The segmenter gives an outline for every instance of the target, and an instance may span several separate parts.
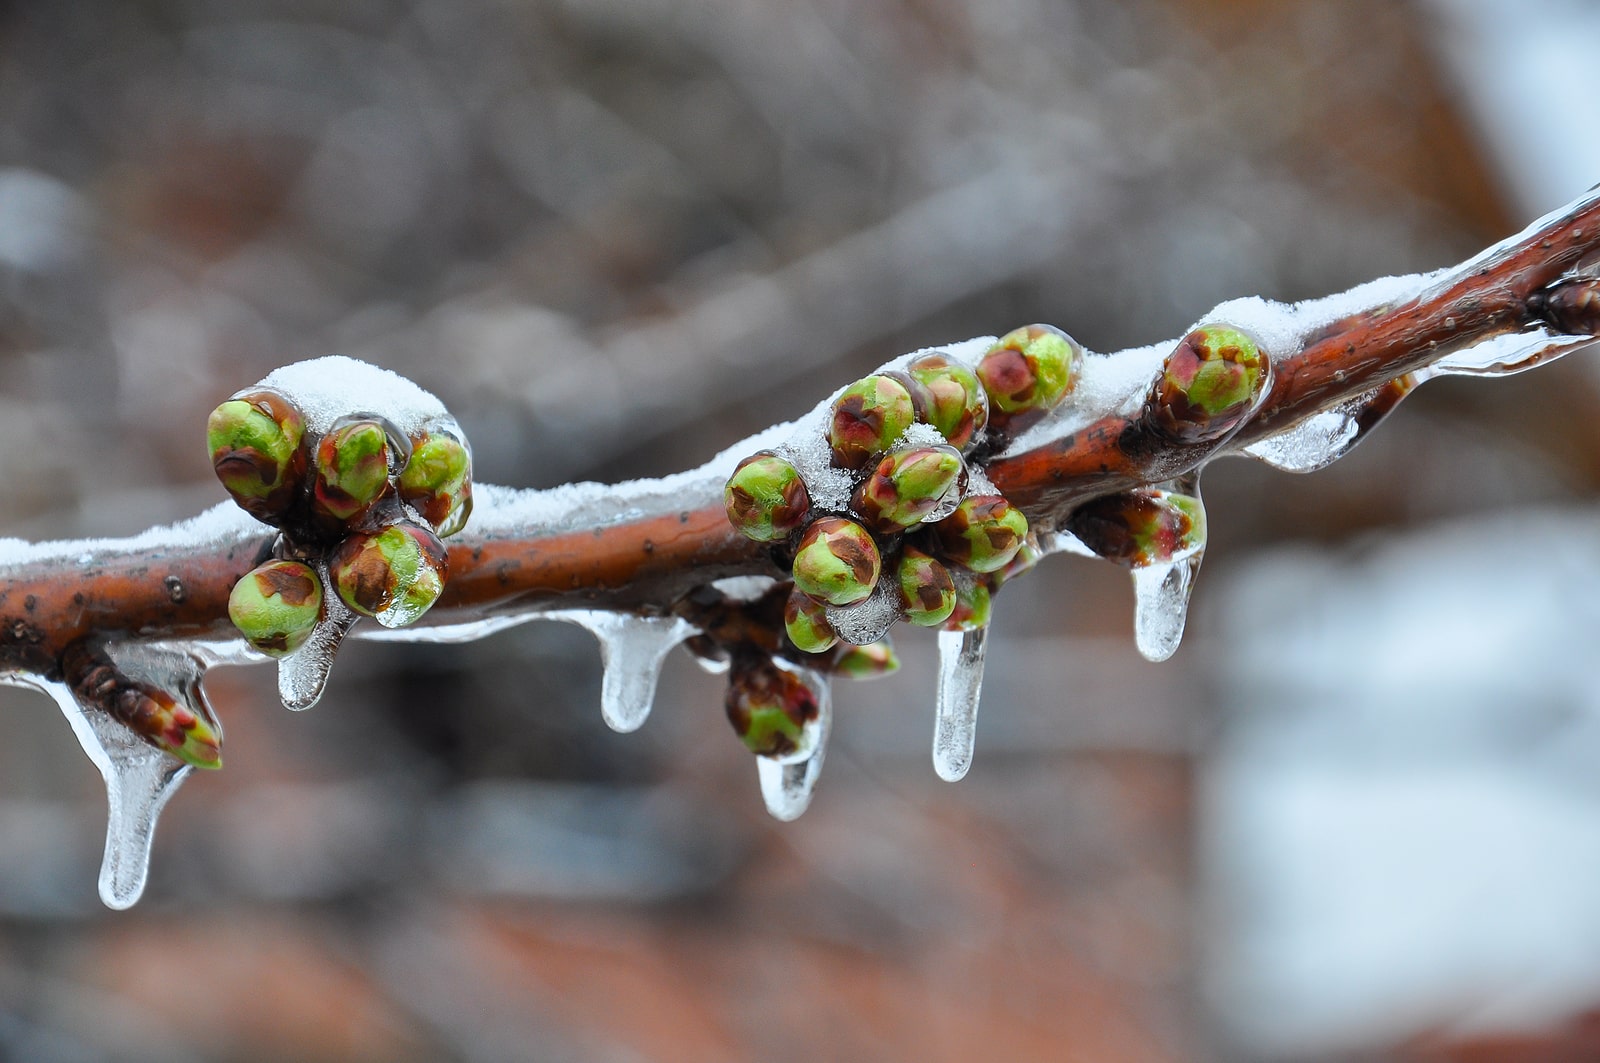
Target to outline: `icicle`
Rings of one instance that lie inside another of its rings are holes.
[[[1589,335],[1572,336],[1555,334],[1543,328],[1528,332],[1503,334],[1484,341],[1440,359],[1421,371],[1422,378],[1453,375],[1494,376],[1513,375],[1557,359],[1577,348],[1595,342]]]
[[[827,606],[824,611],[829,624],[842,640],[853,645],[864,646],[880,641],[899,617],[899,602],[892,573],[884,573],[878,580],[871,595],[861,602],[848,606]]]
[[[937,636],[940,659],[936,697],[936,720],[933,744],[933,762],[938,775],[949,782],[964,778],[972,763],[976,731],[976,722],[982,683],[987,627],[977,627],[966,631],[940,631]]]
[[[1313,416],[1286,431],[1262,440],[1245,449],[1244,453],[1285,472],[1308,473],[1323,468],[1347,454],[1411,393],[1418,383],[1434,374],[1427,369],[1391,381],[1335,408]]]
[[[1163,661],[1170,657],[1180,645],[1186,621],[1188,606],[1195,578],[1204,552],[1196,552],[1171,564],[1153,564],[1131,570],[1135,596],[1135,634],[1137,648],[1142,655],[1152,661]]]
[[[308,710],[319,701],[325,689],[338,648],[358,617],[334,593],[325,593],[324,598],[324,614],[303,646],[294,653],[279,659],[278,684],[280,699],[286,708],[296,711]],[[326,563],[318,560],[314,565],[325,587],[332,587]]]
[[[643,724],[651,711],[660,669],[670,650],[696,633],[696,629],[680,617],[646,617],[610,611],[573,610],[548,613],[548,617],[579,625],[593,633],[599,641],[603,668],[601,699],[602,715],[607,725],[617,732],[626,733],[636,730]]]
[[[793,821],[805,812],[811,801],[817,779],[823,766],[828,738],[831,730],[831,688],[827,678],[807,669],[795,670],[813,691],[817,701],[816,742],[799,760],[784,760],[760,756],[756,758],[761,791],[769,813],[781,822]]]

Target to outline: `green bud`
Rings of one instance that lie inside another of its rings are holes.
[[[153,745],[198,768],[221,769],[220,736],[213,724],[167,692],[145,684],[131,684],[118,690],[115,715]]]
[[[945,631],[967,631],[989,626],[992,616],[992,592],[987,580],[969,577],[955,580],[955,607],[943,626]]]
[[[1006,583],[1030,570],[1045,556],[1031,536],[1025,540],[1014,557],[1002,568],[990,574],[989,581],[993,590],[997,590]]]
[[[835,673],[856,680],[865,680],[883,677],[898,671],[901,663],[891,643],[887,638],[864,646],[850,646],[843,648],[836,658],[833,667]]]
[[[947,559],[975,572],[988,573],[1004,568],[1019,551],[1028,533],[1028,524],[1025,516],[1000,495],[966,497],[950,516],[932,526],[942,552]]]
[[[1014,330],[999,340],[980,360],[976,374],[986,390],[990,404],[1001,414],[1008,416],[1047,411],[1058,405],[1074,385],[1083,357],[1082,348],[1065,333],[1050,325],[1036,324]]]
[[[972,369],[943,353],[934,353],[917,358],[908,368],[909,374],[926,388],[928,400],[918,411],[922,420],[936,428],[957,449],[965,449],[987,423],[989,414],[987,394]]]
[[[830,445],[839,464],[853,469],[862,467],[876,454],[889,449],[915,421],[915,408],[911,393],[905,384],[890,376],[879,374],[862,379],[848,387],[833,403],[828,433]]]
[[[414,508],[420,516],[434,526],[441,537],[447,537],[464,528],[471,506],[471,454],[465,443],[449,431],[437,430],[424,433],[413,439],[412,453],[400,475],[398,485],[402,500]]]
[[[313,500],[318,511],[339,522],[350,522],[364,514],[388,487],[390,452],[388,434],[383,425],[371,420],[359,420],[334,428],[323,437],[317,449]]]
[[[812,691],[799,675],[780,667],[766,655],[737,654],[729,674],[729,686],[725,704],[727,716],[735,732],[750,751],[758,755],[778,759],[793,759],[803,756],[816,746],[819,706]]]
[[[867,598],[871,593],[880,573],[881,559],[876,543],[868,531],[856,522],[836,517],[824,517],[815,521],[806,529],[795,555],[792,574],[796,585],[801,591],[829,604],[841,606],[853,604]]]
[[[725,487],[724,500],[730,523],[747,537],[758,542],[771,542],[785,539],[802,524],[810,508],[809,494],[798,469],[789,461],[774,454],[763,452],[746,458],[739,463]]]
[[[429,530],[404,521],[375,532],[355,533],[340,543],[333,556],[330,573],[340,598],[355,612],[377,619],[380,624],[392,628],[405,626],[420,618],[441,594],[448,571],[448,555],[441,541]]]
[[[228,607],[230,619],[253,647],[274,657],[285,656],[297,650],[311,634],[321,612],[322,588],[316,572],[303,562],[273,559],[248,573],[236,583],[230,595]]]
[[[306,465],[300,446],[304,433],[304,419],[290,400],[268,389],[242,394],[219,405],[208,418],[207,441],[216,475],[234,500],[251,515],[273,524],[292,503]]]
[[[1203,504],[1198,497],[1155,489],[1137,489],[1092,500],[1077,508],[1068,519],[1067,529],[1091,550],[1103,558],[1134,568],[1157,563],[1169,563],[1192,554],[1206,545],[1206,522]]]
[[[1243,420],[1267,385],[1270,372],[1269,359],[1254,340],[1242,331],[1226,325],[1207,325],[1186,335],[1168,358],[1146,405],[1146,418],[1163,436],[1180,443],[1210,442],[1226,435]]]
[[[800,650],[807,653],[821,653],[833,647],[838,641],[838,637],[828,622],[823,605],[806,593],[796,589],[787,599],[784,610],[785,629],[791,642]]]
[[[871,528],[889,535],[915,525],[935,511],[950,492],[956,489],[965,467],[959,452],[951,446],[911,448],[891,454],[883,458],[857,488],[852,497],[852,507]]]
[[[897,568],[897,577],[900,605],[909,623],[917,626],[932,627],[942,624],[952,613],[956,602],[955,586],[949,571],[939,560],[908,546],[903,552]]]

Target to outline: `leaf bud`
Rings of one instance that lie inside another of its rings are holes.
[[[871,593],[880,573],[881,559],[877,544],[867,530],[853,521],[837,517],[823,517],[813,522],[805,531],[795,555],[792,574],[797,587],[805,593],[829,604],[841,606],[853,604],[867,598]]]
[[[322,604],[322,587],[316,572],[303,562],[289,560],[273,560],[260,565],[239,580],[230,593],[228,607],[229,617],[251,646],[271,656],[280,657],[293,653],[306,641],[318,621]]]
[[[809,494],[799,471],[791,462],[775,454],[764,452],[742,459],[725,486],[724,499],[729,520],[733,527],[752,540],[759,542],[771,542],[785,539],[803,523],[810,506]]]

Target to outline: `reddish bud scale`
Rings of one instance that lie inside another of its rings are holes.
[[[908,622],[916,626],[933,627],[943,623],[955,609],[956,595],[953,579],[948,569],[936,559],[912,547],[906,547],[896,568],[897,584],[900,606]]]
[[[852,508],[870,528],[882,534],[893,534],[915,525],[935,511],[950,492],[956,489],[965,469],[962,457],[953,447],[925,447],[899,451],[884,457],[858,486],[852,497]]]
[[[1014,330],[999,340],[980,360],[976,374],[987,392],[994,426],[1012,430],[1057,406],[1074,386],[1083,355],[1080,346],[1065,333],[1050,325],[1036,324]]]
[[[877,374],[858,381],[846,388],[832,404],[828,432],[828,439],[836,462],[843,467],[854,469],[862,467],[876,454],[888,450],[915,421],[915,406],[910,389],[900,380],[886,374]]]
[[[405,626],[420,617],[439,596],[448,573],[448,555],[441,541],[431,532],[405,520],[376,532],[356,533],[340,543],[331,560],[330,573],[340,598],[356,612],[376,619],[383,625],[393,627]]]
[[[809,494],[798,469],[788,460],[769,452],[762,452],[743,459],[728,480],[724,493],[725,508],[732,526],[750,539],[759,542],[771,542],[785,539],[803,523],[810,507]]]
[[[752,753],[772,758],[787,757],[800,751],[810,738],[806,730],[818,719],[819,707],[812,690],[799,676],[777,665],[766,655],[737,654],[732,664],[725,706],[727,717],[736,734]]]
[[[1001,495],[984,495],[965,498],[951,515],[931,526],[943,557],[975,572],[988,573],[1004,568],[1020,549],[1028,531],[1027,519]]]
[[[1211,442],[1223,438],[1241,423],[1267,386],[1270,370],[1269,361],[1256,342],[1245,333],[1223,324],[1198,328],[1183,338],[1168,358],[1146,402],[1144,420],[1165,439],[1184,444]]]
[[[317,447],[313,502],[318,513],[339,523],[352,524],[365,514],[388,489],[391,454],[386,429],[376,421],[362,420],[336,427],[323,437]]]
[[[1206,533],[1204,510],[1199,499],[1192,496],[1151,489],[1139,489],[1095,499],[1079,507],[1067,520],[1067,529],[1090,549],[1103,558],[1130,567],[1140,567],[1156,563],[1167,563],[1192,553],[1204,544]]]
[[[207,426],[208,447],[216,476],[238,505],[256,518],[274,524],[293,503],[306,470],[306,455],[301,446],[305,425],[299,410],[283,395],[265,389],[242,394],[219,405],[211,414]]]
[[[397,482],[401,498],[436,529],[440,537],[447,537],[463,528],[471,509],[471,454],[465,443],[449,431],[437,430],[418,434],[411,439],[412,452]]]
[[[961,449],[967,448],[988,422],[989,412],[986,392],[974,371],[941,351],[917,358],[908,367],[908,374],[922,385],[927,398],[917,406],[918,419],[938,429],[951,445]]]

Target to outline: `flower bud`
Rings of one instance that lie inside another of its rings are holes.
[[[211,718],[198,682],[186,686],[193,696],[181,698],[150,683],[133,679],[121,672],[102,646],[83,640],[68,647],[61,660],[63,675],[79,705],[101,709],[149,744],[198,768],[220,769],[220,732]]]
[[[414,439],[412,453],[399,478],[398,485],[402,500],[414,508],[420,516],[434,526],[441,537],[447,537],[461,530],[471,510],[471,454],[465,443],[450,431],[432,430]]]
[[[805,593],[829,604],[841,606],[861,601],[870,595],[880,573],[881,558],[875,541],[867,530],[855,522],[837,517],[823,517],[814,522],[806,529],[795,555],[792,574],[797,587]]]
[[[1077,508],[1067,520],[1067,529],[1097,555],[1129,567],[1140,567],[1179,560],[1204,547],[1206,536],[1205,508],[1198,497],[1155,489],[1138,489],[1095,499]]]
[[[246,511],[261,520],[274,523],[292,503],[306,464],[300,446],[304,433],[304,420],[290,400],[267,389],[238,396],[219,405],[210,415],[207,426],[207,440],[215,473],[234,500]]]
[[[1179,443],[1209,442],[1225,436],[1243,420],[1267,386],[1270,370],[1269,360],[1254,340],[1245,333],[1228,325],[1206,325],[1186,335],[1167,359],[1147,401],[1145,415],[1149,423],[1164,437]]]
[[[835,673],[856,680],[865,680],[878,678],[892,674],[900,669],[900,662],[891,642],[887,638],[862,646],[850,646],[842,650],[836,658],[833,667]]]
[[[959,489],[958,483],[965,468],[961,455],[952,447],[920,447],[896,452],[883,458],[857,488],[852,497],[852,507],[871,528],[888,535],[919,523],[935,511],[950,492]]]
[[[1082,348],[1065,333],[1051,325],[1035,324],[1014,330],[999,340],[980,360],[976,374],[987,392],[990,404],[1001,414],[1009,416],[1050,410],[1060,403],[1074,384],[1083,358]]]
[[[750,751],[758,755],[783,760],[801,759],[815,749],[819,736],[819,707],[813,692],[800,676],[779,666],[769,656],[741,653],[735,657],[729,676],[729,684],[725,706],[728,719],[735,732]]]
[[[355,533],[340,543],[332,558],[330,573],[340,598],[355,612],[377,619],[380,624],[390,628],[406,626],[419,618],[441,595],[448,570],[448,554],[435,534],[406,520],[378,531]]]
[[[724,494],[725,504],[730,523],[747,537],[758,542],[770,542],[785,539],[803,523],[810,506],[809,494],[799,471],[790,461],[771,453],[760,453],[741,460],[727,483]]]
[[[950,617],[943,623],[943,629],[949,631],[967,631],[989,626],[992,616],[992,593],[988,582],[981,578],[969,577],[955,580],[955,605]]]
[[[1026,517],[1001,495],[984,495],[965,498],[951,515],[932,526],[943,555],[949,560],[975,572],[990,573],[1005,567],[1019,551],[1028,532]]]
[[[900,606],[908,621],[913,625],[931,627],[940,625],[951,615],[956,603],[955,587],[949,570],[940,561],[912,547],[906,547],[896,569]]]
[[[844,390],[832,405],[828,434],[829,442],[837,462],[847,468],[861,468],[876,454],[888,450],[915,421],[915,408],[910,390],[901,382],[889,376],[880,374],[867,377],[854,383]]]
[[[357,420],[332,429],[322,439],[317,447],[314,504],[319,512],[340,522],[350,522],[367,512],[388,487],[390,452],[388,434],[383,425],[371,420]]]
[[[996,591],[1006,583],[1030,570],[1045,556],[1032,538],[1027,538],[1014,557],[1002,568],[990,574],[989,581],[992,589]]]
[[[838,641],[838,637],[828,622],[823,604],[796,588],[785,603],[784,618],[785,630],[791,642],[800,650],[807,653],[820,653],[832,648]]]
[[[236,583],[229,597],[228,610],[230,619],[253,647],[276,658],[296,651],[310,635],[320,616],[322,601],[322,588],[316,572],[303,562],[273,559],[248,573]]]
[[[957,449],[965,449],[987,423],[989,414],[987,394],[973,370],[944,353],[933,353],[918,358],[908,366],[908,373],[926,389],[928,400],[918,411],[921,419],[936,428]]]

